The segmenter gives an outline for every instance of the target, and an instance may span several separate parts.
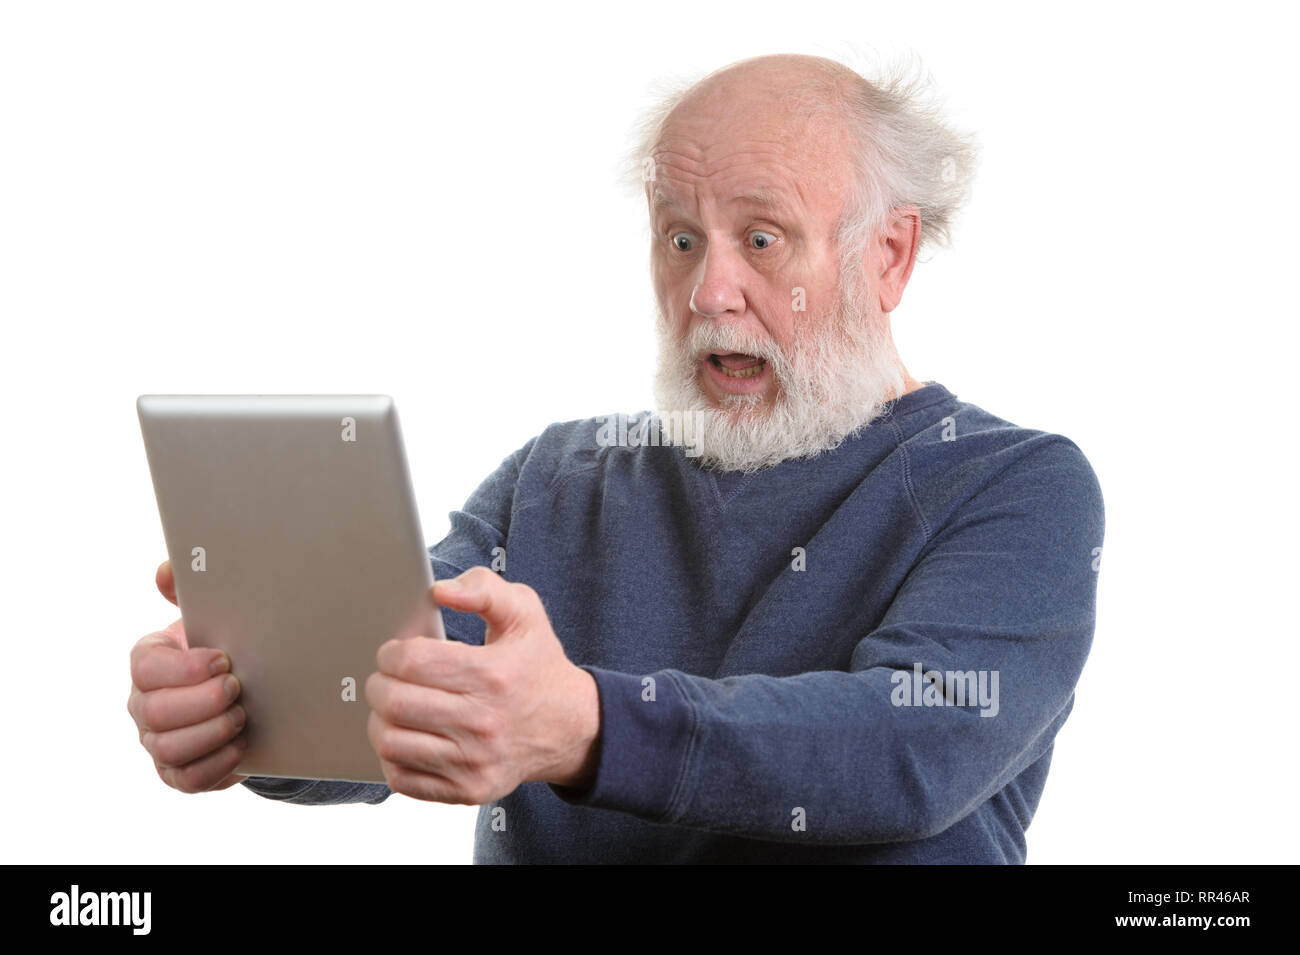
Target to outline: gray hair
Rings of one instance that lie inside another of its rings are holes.
[[[853,169],[843,212],[835,227],[834,236],[844,270],[850,267],[866,248],[866,242],[885,225],[893,209],[913,203],[920,211],[921,231],[918,254],[935,246],[950,247],[955,217],[969,196],[977,162],[978,145],[975,136],[952,129],[944,117],[942,107],[934,95],[932,77],[922,69],[919,60],[901,61],[874,71],[875,81],[841,64],[827,59],[823,75],[813,77],[788,93],[806,107],[806,114],[838,114],[850,135]],[[655,85],[653,103],[634,125],[631,150],[625,156],[624,183],[643,194],[648,174],[653,175],[652,153],[669,115],[698,83],[674,76]]]

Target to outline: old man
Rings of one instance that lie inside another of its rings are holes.
[[[947,242],[953,217],[969,190],[974,151],[904,79],[873,83],[838,63],[810,56],[767,56],[734,64],[669,97],[645,119],[637,161],[647,202],[659,341],[655,404],[672,441],[609,441],[607,418],[553,425],[510,455],[452,517],[450,535],[429,549],[450,641],[422,639],[385,643],[366,686],[371,738],[388,785],[232,776],[240,754],[238,683],[220,651],[186,648],[181,622],[142,639],[133,652],[130,710],[163,781],[188,793],[242,785],[265,797],[303,804],[380,803],[390,794],[480,806],[476,862],[1024,862],[1026,836],[1091,643],[1104,512],[1097,479],[1079,447],[1063,436],[1016,426],[907,371],[889,329],[920,250]],[[170,567],[162,566],[157,585],[174,599]],[[508,555],[503,573],[488,569],[496,553]]]

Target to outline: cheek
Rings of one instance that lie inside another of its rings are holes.
[[[691,288],[683,288],[677,283],[655,279],[653,284],[656,306],[661,321],[666,322],[671,329],[679,333],[690,321],[690,304]]]
[[[655,267],[652,271],[652,283],[655,294],[659,302],[666,306],[683,309],[688,306],[690,296],[693,289],[688,280],[688,276],[680,270],[676,271]]]
[[[777,288],[765,295],[759,317],[768,334],[781,350],[788,353],[791,344],[799,332],[800,326],[806,323],[806,316],[812,312],[812,305],[807,305],[807,311],[800,311],[801,307],[808,298],[806,293],[793,293],[798,286]]]

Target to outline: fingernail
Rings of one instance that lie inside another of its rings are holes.
[[[228,711],[228,716],[236,730],[242,729],[246,720],[246,712],[242,706],[233,706]]]
[[[210,675],[216,675],[230,671],[230,661],[227,655],[222,653],[211,662],[210,667]]]
[[[462,589],[463,585],[458,579],[445,579],[437,582],[437,587],[442,590],[447,591],[456,592]]]
[[[233,700],[239,695],[240,685],[238,679],[230,674],[223,683],[223,687],[228,700]]]

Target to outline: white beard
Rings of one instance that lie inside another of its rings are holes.
[[[698,423],[692,445],[702,466],[716,470],[752,472],[795,458],[809,457],[832,450],[880,415],[890,401],[904,393],[904,375],[887,333],[886,320],[871,311],[861,280],[855,276],[843,284],[835,315],[807,318],[809,332],[799,337],[789,355],[780,351],[770,338],[745,335],[729,326],[707,321],[698,324],[685,340],[673,338],[660,308],[657,325],[659,356],[654,388],[658,414],[662,419],[693,418]],[[779,387],[772,405],[765,405],[760,395],[728,395],[718,409],[701,387],[698,356],[705,352],[746,354],[766,359]]]

